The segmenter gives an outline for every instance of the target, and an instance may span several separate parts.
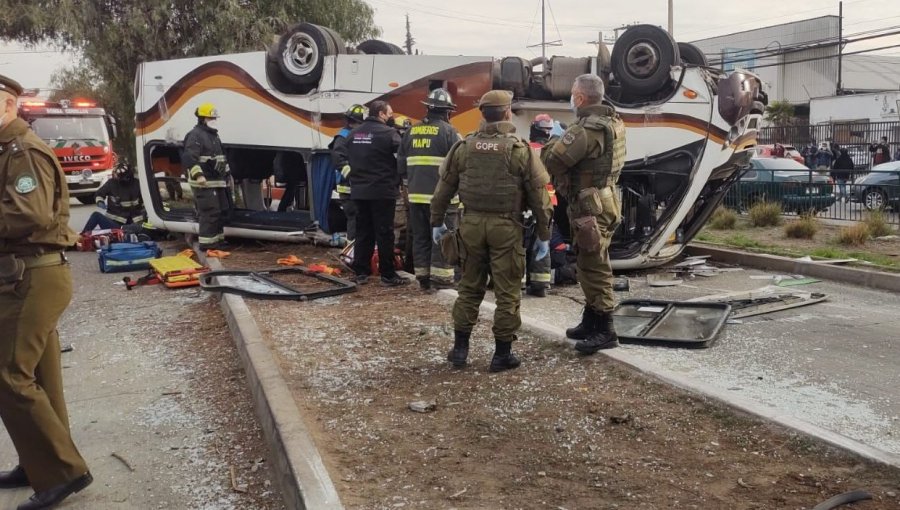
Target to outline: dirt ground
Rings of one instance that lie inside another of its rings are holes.
[[[808,255],[827,254],[829,258],[861,258],[877,265],[900,270],[900,239],[885,240],[871,239],[861,246],[847,246],[838,244],[836,239],[842,226],[820,222],[820,229],[813,239],[794,239],[785,237],[784,224],[773,227],[751,227],[745,218],[741,218],[735,229],[719,230],[706,227],[697,238],[698,241],[731,246],[752,251],[759,251],[798,257]],[[785,218],[784,223],[794,221],[794,218]],[[859,265],[869,265],[864,262]]]
[[[184,321],[178,326],[191,328],[189,338],[176,349],[172,361],[178,367],[189,372],[189,378],[194,384],[191,390],[198,393],[199,397],[213,412],[209,414],[207,433],[220,466],[219,476],[223,477],[222,484],[231,489],[236,499],[235,508],[267,510],[284,509],[279,488],[271,482],[275,479],[267,461],[269,455],[249,392],[249,387],[227,324],[216,300],[206,300],[189,306],[189,321]]]
[[[836,494],[860,488],[871,491],[875,499],[855,506],[860,509],[900,509],[900,472],[872,465],[807,439],[656,382],[600,356],[585,358],[559,343],[522,334],[514,348],[524,361],[520,370],[494,375],[486,371],[493,347],[488,318],[484,318],[474,332],[469,368],[451,369],[444,358],[453,338],[448,304],[413,287],[389,289],[370,283],[354,294],[303,303],[247,300],[255,318],[274,351],[347,508],[392,508],[793,509],[810,508]],[[304,259],[330,261],[332,249],[281,245],[265,248],[239,248],[224,263],[229,267],[270,267],[277,257],[292,253]],[[435,409],[427,413],[412,412],[408,405],[415,401],[435,402]]]

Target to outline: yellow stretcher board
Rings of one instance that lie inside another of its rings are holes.
[[[175,255],[154,259],[150,261],[151,268],[157,275],[161,283],[169,288],[175,288],[193,286],[199,285],[199,275],[209,271],[209,268],[205,267],[188,257],[181,255]]]

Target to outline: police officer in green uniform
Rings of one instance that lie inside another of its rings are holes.
[[[592,354],[599,350],[618,346],[618,339],[613,324],[614,299],[613,290],[613,276],[608,252],[612,236],[621,220],[621,207],[616,185],[625,160],[625,126],[613,107],[602,104],[604,93],[604,82],[595,75],[587,74],[577,77],[572,88],[571,105],[578,119],[560,137],[552,139],[542,150],[542,159],[550,173],[557,191],[566,198],[577,257],[578,278],[587,300],[580,325],[566,330],[567,337],[579,340],[575,348],[583,354]]]
[[[199,230],[198,239],[201,250],[213,249],[225,247],[224,224],[233,204],[227,183],[228,167],[223,148],[215,124],[219,116],[215,106],[210,103],[203,103],[194,111],[199,123],[185,136],[182,162],[188,173],[188,180],[193,193],[198,216]]]
[[[521,281],[525,268],[522,216],[523,210],[530,209],[536,218],[539,243],[536,258],[546,257],[549,252],[549,228],[552,210],[546,184],[550,181],[546,171],[527,143],[515,135],[515,126],[510,122],[512,93],[494,89],[483,96],[479,104],[484,121],[479,130],[453,146],[445,161],[431,206],[432,237],[436,243],[448,230],[443,221],[452,198],[458,193],[464,208],[459,229],[462,275],[452,313],[455,332],[455,343],[447,358],[458,369],[466,364],[471,332],[477,320],[480,305],[484,297],[489,271],[493,281],[496,300],[493,329],[496,349],[490,365],[491,372],[515,369],[521,362],[510,350],[520,324]]]
[[[460,140],[459,132],[449,123],[449,114],[456,108],[449,93],[440,87],[430,92],[423,103],[428,107],[426,117],[419,123],[411,127],[403,137],[397,157],[399,174],[407,181],[410,208],[409,215],[409,225],[412,232],[414,268],[415,274],[422,290],[428,291],[435,287],[448,287],[453,284],[454,268],[445,262],[438,247],[431,240],[431,203],[439,178],[439,169],[445,157],[454,144]],[[456,204],[452,204],[443,223],[454,230],[458,224]]]
[[[17,510],[33,510],[53,507],[70,495],[87,487],[93,480],[71,437],[63,390],[57,322],[72,298],[72,278],[63,251],[75,243],[75,234],[69,228],[69,196],[63,172],[53,152],[17,115],[16,97],[23,91],[17,82],[0,74],[0,180],[3,186],[0,204],[0,328],[4,332],[0,337],[0,417],[19,455],[19,465],[10,471],[0,473],[0,489],[31,486],[36,493]]]

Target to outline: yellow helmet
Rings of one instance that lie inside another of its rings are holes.
[[[218,118],[219,116],[218,112],[215,106],[211,103],[207,102],[208,103],[202,103],[195,111],[195,116],[203,118]]]
[[[401,114],[399,114],[394,116],[395,126],[400,129],[407,129],[412,127],[412,121],[407,117]]]

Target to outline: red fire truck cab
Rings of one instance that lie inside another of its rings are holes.
[[[65,173],[70,196],[87,205],[94,202],[94,194],[105,181],[111,177],[116,160],[111,144],[116,135],[116,123],[113,117],[107,114],[105,109],[88,100],[62,100],[54,102],[25,97],[19,100],[19,115],[30,124],[35,133],[53,149]]]

